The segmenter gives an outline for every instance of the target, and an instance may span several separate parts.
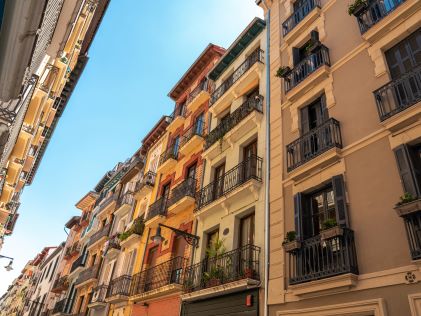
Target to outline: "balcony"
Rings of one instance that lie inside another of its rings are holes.
[[[106,299],[107,302],[112,304],[119,303],[124,301],[128,301],[129,295],[130,295],[131,277],[130,275],[124,275],[112,280],[110,284]]]
[[[104,198],[100,201],[98,205],[97,216],[101,216],[103,214],[107,212],[105,211],[111,210],[113,206],[115,206],[117,199],[117,194],[114,193],[109,196]]]
[[[178,160],[179,153],[178,148],[179,150],[178,145],[173,144],[163,153],[161,154],[159,164],[158,170],[162,173],[166,173],[173,169],[176,165]]]
[[[133,276],[131,288],[131,299],[138,300],[150,299],[159,296],[168,295],[172,293],[181,291],[184,280],[184,269],[188,260],[182,257],[176,257],[163,263],[147,269]]]
[[[205,102],[209,99],[210,95],[209,93],[211,84],[209,80],[205,80],[205,81],[200,82],[190,93],[187,98],[187,103],[186,101],[187,108],[190,112],[194,112],[196,110]]]
[[[257,83],[259,79],[259,72],[261,69],[259,65],[263,65],[264,59],[264,52],[259,48],[251,53],[239,67],[212,93],[209,104],[210,106],[210,111],[215,115],[221,113],[227,104],[235,95],[225,94],[229,91],[238,90],[236,95],[242,95],[245,89],[250,87],[253,83]],[[254,71],[249,72],[253,67]]]
[[[81,254],[73,263],[70,272],[71,273],[75,272],[78,268],[83,268],[85,266],[86,260],[86,256],[85,254]]]
[[[202,121],[198,121],[189,128],[183,135],[180,142],[180,147],[179,151],[182,155],[186,156],[195,151],[200,151],[203,145],[204,139],[203,139],[205,131],[205,123]]]
[[[197,184],[197,180],[193,178],[187,178],[172,190],[167,204],[168,206],[168,211],[174,214],[176,214],[182,211],[192,207],[195,205],[195,200]]]
[[[117,205],[117,209],[115,212],[116,215],[122,216],[127,213],[134,209],[135,204],[135,200],[134,195],[130,192],[125,192],[118,200]]]
[[[213,258],[208,258],[185,269],[185,274],[183,287],[186,292],[185,298],[192,298],[211,293],[219,292],[241,288],[246,288],[252,285],[258,285],[260,278],[260,247],[252,245],[246,245]],[[211,291],[205,290],[211,288]]]
[[[80,245],[78,241],[76,241],[73,245],[66,248],[65,253],[64,255],[65,259],[69,259],[78,254],[79,254],[80,250]]]
[[[62,276],[64,277],[58,278],[54,281],[51,291],[53,293],[54,293],[58,294],[68,289],[69,285],[68,277],[66,276]]]
[[[204,156],[213,159],[221,152],[219,146],[215,145],[225,137],[229,143],[233,143],[237,141],[248,132],[260,124],[260,122],[263,116],[263,96],[259,95],[248,99],[238,108],[225,119],[205,137],[205,151]],[[221,146],[224,146],[223,142]]]
[[[167,130],[171,133],[175,132],[176,130],[184,125],[186,117],[186,107],[182,105],[180,106],[176,106],[176,108],[172,114],[170,115],[171,121],[167,128]]]
[[[96,281],[99,273],[100,264],[96,264],[92,266],[87,268],[80,273],[75,283],[75,285],[79,286],[86,283]]]
[[[65,313],[65,309],[67,300],[67,298],[66,298],[59,301],[54,306],[52,314],[61,314]]]
[[[262,180],[262,169],[263,159],[257,156],[251,156],[227,172],[222,176],[199,191],[197,195],[197,208],[195,212],[200,212],[215,201],[222,198],[229,199],[235,199],[235,197],[240,198],[239,194],[243,192],[245,196],[250,195],[250,193],[254,193],[256,189],[254,185],[260,184]],[[245,185],[249,181],[251,185],[248,190],[243,191],[238,189]]]
[[[88,305],[90,309],[102,308],[106,306],[106,301],[105,301],[108,290],[108,286],[106,285],[101,285],[94,288],[93,293],[91,300]]]
[[[381,123],[408,109],[421,101],[421,67],[418,68],[409,73],[408,73],[397,79],[390,82],[373,92],[375,99]],[[385,124],[393,127],[396,125],[404,123],[412,118],[416,120],[416,119],[411,111],[405,111],[406,115],[399,115],[399,119],[392,120],[396,122],[389,122]]]
[[[299,35],[302,30],[307,28],[320,14],[320,9],[321,7],[320,0],[307,0],[302,2],[301,6],[295,9],[293,13],[282,23],[282,33],[285,41],[289,44]]]
[[[18,218],[19,216],[20,215],[16,213],[14,214],[10,214],[8,219],[7,222],[4,227],[5,229],[5,235],[10,235],[12,234]]]
[[[419,199],[412,202],[407,203],[394,207],[399,216],[403,218],[406,230],[412,260],[421,260],[421,200]]]
[[[286,147],[287,153],[287,170],[290,172],[299,167],[332,149],[341,149],[342,147],[341,131],[339,122],[333,118],[330,118],[318,127],[306,133]],[[333,151],[332,155],[327,155],[314,163],[314,167],[330,162],[332,160],[339,158],[337,151]]]
[[[143,177],[143,178],[138,181],[135,188],[136,194],[142,195],[142,196],[147,194],[151,192],[155,184],[156,178],[156,173],[152,172],[153,171],[148,171]]]
[[[344,228],[343,235],[331,238],[326,240],[322,240],[320,235],[309,238],[301,242],[301,247],[293,252],[288,253],[289,261],[289,284],[292,285],[334,277],[343,274],[358,274],[358,269],[354,238],[354,231]]]
[[[111,224],[110,223],[99,229],[96,233],[92,235],[88,243],[88,248],[92,248],[95,245],[99,243],[101,242],[99,241],[105,241],[106,238],[109,234],[111,228]]]
[[[382,0],[371,0],[368,4],[364,5],[363,9],[359,12],[356,16],[359,26],[361,34],[363,34],[366,32],[376,24],[393,12],[397,8],[407,0],[390,0],[386,1]]]
[[[145,219],[146,222],[145,225],[151,227],[157,227],[159,223],[162,223],[165,219],[167,215],[168,205],[168,196],[163,196],[150,205]]]

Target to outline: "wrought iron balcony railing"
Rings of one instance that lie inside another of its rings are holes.
[[[380,120],[383,121],[421,101],[421,67],[419,67],[399,78],[390,82],[373,92],[376,102]]]
[[[212,258],[205,258],[204,260],[185,269],[184,286],[185,291],[190,292],[212,287],[244,279],[260,280],[260,247],[252,245],[247,245],[225,253]]]
[[[64,277],[57,278],[54,282],[51,291],[54,293],[59,293],[67,289],[69,285],[68,277],[66,276],[62,276]]]
[[[56,303],[53,309],[53,314],[64,313],[65,311],[65,309],[67,298],[61,300]]]
[[[108,285],[99,285],[101,286],[97,286],[93,291],[93,294],[91,298],[91,302],[89,303],[105,303],[105,299],[107,295],[108,289]]]
[[[97,279],[99,271],[100,265],[98,264],[96,264],[92,266],[87,268],[80,273],[77,280],[76,280],[75,284],[80,284],[89,280],[93,279]]]
[[[252,66],[258,62],[263,63],[264,61],[264,51],[258,48],[246,58],[244,62],[235,70],[233,74],[228,77],[211,95],[209,104],[212,105],[225,94],[225,92],[239,80]]]
[[[284,80],[285,92],[289,92],[293,88],[303,81],[314,72],[321,67],[325,65],[330,67],[330,62],[329,51],[327,47],[321,44],[313,53],[306,57],[296,65],[294,67],[289,74],[285,76]]]
[[[134,275],[132,279],[131,292],[131,296],[136,295],[142,294],[150,291],[155,290],[167,285],[173,284],[177,284],[182,285],[184,278],[184,270],[188,259],[181,257],[176,257],[172,259],[163,263],[147,269],[139,273]]]
[[[132,193],[131,192],[127,192],[121,196],[120,197],[118,200],[117,207],[118,208],[124,205],[134,206],[135,202],[135,199]]]
[[[197,205],[197,211],[216,200],[232,191],[248,181],[253,179],[262,182],[262,167],[263,161],[260,157],[253,155],[242,162],[211,183],[206,186],[198,192],[196,201]]]
[[[421,211],[416,212],[412,213],[403,216],[403,218],[405,225],[409,243],[410,248],[411,256],[413,260],[417,260],[421,259]]]
[[[295,28],[309,13],[317,7],[320,7],[320,0],[304,0],[306,1],[301,1],[301,5],[297,8],[294,11],[291,16],[288,17],[282,24],[282,30],[283,36],[285,36]]]
[[[205,137],[205,149],[207,149],[217,142],[218,140],[222,139],[224,135],[234,128],[236,126],[251,113],[254,111],[261,113],[263,113],[263,96],[259,95],[248,99],[238,108],[226,118]]]
[[[86,262],[86,254],[81,254],[73,263],[71,269],[71,273],[76,270],[76,269],[80,267],[84,267]]]
[[[98,202],[98,205],[99,207],[97,212],[99,213],[103,211],[106,207],[112,203],[112,202],[117,201],[117,195],[118,194],[114,193],[109,196],[104,198]]]
[[[354,231],[344,228],[343,235],[326,240],[322,240],[319,235],[309,238],[301,242],[302,247],[288,254],[289,258],[289,285],[297,284],[335,276],[338,275],[348,273],[358,274],[358,269],[356,252],[354,238]]]
[[[154,187],[156,178],[156,173],[152,172],[153,171],[148,171],[143,177],[143,178],[139,180],[136,184],[135,191],[137,192],[139,191],[146,186],[153,187]]]
[[[193,178],[187,178],[172,190],[169,198],[167,203],[168,207],[175,204],[183,198],[186,197],[191,197],[195,198],[196,194],[197,182],[197,180]]]
[[[161,154],[160,159],[159,165],[161,165],[170,159],[178,160],[178,153],[179,146],[175,144],[173,144],[164,152]]]
[[[201,120],[197,122],[186,131],[183,135],[180,142],[180,148],[182,147],[190,141],[194,136],[198,136],[203,137],[205,132],[205,125],[204,121],[201,121]]]
[[[202,91],[209,91],[210,85],[210,84],[209,80],[205,80],[201,82],[200,82],[188,95],[186,104],[190,104]]]
[[[102,238],[109,235],[110,230],[111,228],[111,224],[109,223],[101,228],[94,234],[91,237],[89,241],[88,246],[92,245],[93,244]]]
[[[131,281],[132,277],[129,275],[123,275],[111,281],[107,295],[107,298],[119,295],[124,296],[128,296],[130,295],[130,291]]]
[[[147,215],[145,219],[147,221],[153,218],[158,215],[165,216],[167,215],[168,201],[168,196],[166,195],[167,196],[163,196],[157,200],[152,204],[149,207]]]
[[[287,170],[291,171],[316,157],[321,154],[332,148],[342,148],[342,143],[340,125],[338,121],[333,118],[332,117],[316,128],[306,133],[286,147],[287,153]]]
[[[364,10],[363,10],[356,16],[359,26],[361,34],[363,34],[376,24],[395,10],[399,6],[407,0],[370,0],[366,5]]]

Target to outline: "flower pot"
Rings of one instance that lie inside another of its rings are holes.
[[[291,74],[291,69],[290,67],[286,67],[279,73],[279,77],[284,78],[284,79],[289,76],[290,72]]]
[[[419,211],[421,211],[421,199],[419,199],[417,200],[399,205],[396,205],[395,208],[394,208],[397,214],[402,217],[403,216],[418,212]]]
[[[332,228],[324,230],[320,232],[321,239],[322,241],[331,239],[343,235],[343,228],[342,228],[338,226]]]
[[[295,241],[285,242],[282,245],[286,252],[290,253],[295,251],[301,248],[301,242],[297,240],[293,240]]]
[[[359,15],[367,9],[367,3],[363,2],[364,3],[361,3],[354,7],[353,12],[352,10],[352,15],[354,15],[356,17],[361,16]]]
[[[252,279],[254,274],[254,273],[253,269],[249,268],[246,268],[244,271],[244,277],[247,278]]]
[[[207,283],[207,287],[213,287],[217,286],[221,284],[221,280],[217,278],[214,278],[210,279]]]

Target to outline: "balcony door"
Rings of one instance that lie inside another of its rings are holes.
[[[155,276],[153,267],[155,267],[157,262],[158,256],[158,246],[155,246],[149,250],[147,261],[147,272],[145,276],[145,292],[152,290],[154,287],[154,283],[156,279],[157,281],[159,276]]]
[[[173,152],[172,153],[174,158],[176,158],[178,155],[180,141],[180,137],[178,136],[174,138],[173,143],[173,149],[172,147]]]
[[[215,200],[222,196],[224,192],[225,169],[225,162],[215,168],[214,177],[214,179],[213,184],[214,182],[213,195],[214,195],[213,200]]]
[[[244,178],[243,181],[245,181],[254,177],[256,177],[257,173],[257,140],[255,140],[243,148],[243,174]]]
[[[181,282],[182,275],[183,269],[183,264],[182,266],[183,260],[181,259],[185,257],[185,252],[187,245],[187,243],[185,239],[181,236],[177,236],[174,240],[174,252],[173,250],[174,257],[172,266],[171,277],[171,283],[175,283],[180,284]]]
[[[255,272],[254,265],[255,261],[253,247],[255,243],[255,214],[253,213],[245,217],[240,220],[239,243],[239,251],[237,251],[239,256],[239,260],[238,271],[233,271],[238,275],[242,277],[246,276],[246,277],[250,278],[254,276]]]
[[[204,129],[204,113],[202,112],[201,114],[196,117],[195,122],[195,134],[199,135],[203,135]]]

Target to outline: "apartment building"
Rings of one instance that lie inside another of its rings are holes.
[[[207,97],[210,115],[208,132],[205,139],[202,157],[205,163],[203,175],[203,184],[196,196],[196,207],[193,214],[197,224],[195,233],[200,239],[191,262],[185,273],[182,315],[194,315],[198,313],[205,315],[215,315],[227,310],[238,314],[259,315],[259,303],[262,298],[259,288],[264,269],[261,250],[264,244],[264,234],[255,231],[264,231],[264,199],[263,172],[265,141],[265,119],[263,103],[266,87],[266,77],[264,51],[266,46],[265,21],[255,18],[238,37],[209,71],[207,76],[214,84],[213,90]]]
[[[270,130],[271,136],[270,227],[269,315],[420,315],[420,233],[419,181],[421,128],[419,122],[421,108],[420,103],[421,2],[408,0],[384,1],[286,0],[256,1],[270,18],[271,94]]]
[[[110,0],[100,1],[85,0],[81,1],[45,0],[30,2],[19,1],[7,1],[1,6],[4,11],[0,13],[3,17],[0,34],[1,40],[0,57],[2,84],[0,100],[0,118],[2,129],[0,149],[1,156],[0,163],[0,239],[12,233],[17,220],[21,194],[25,186],[31,184],[56,125],[88,60],[87,52]],[[19,38],[25,39],[20,43]]]

